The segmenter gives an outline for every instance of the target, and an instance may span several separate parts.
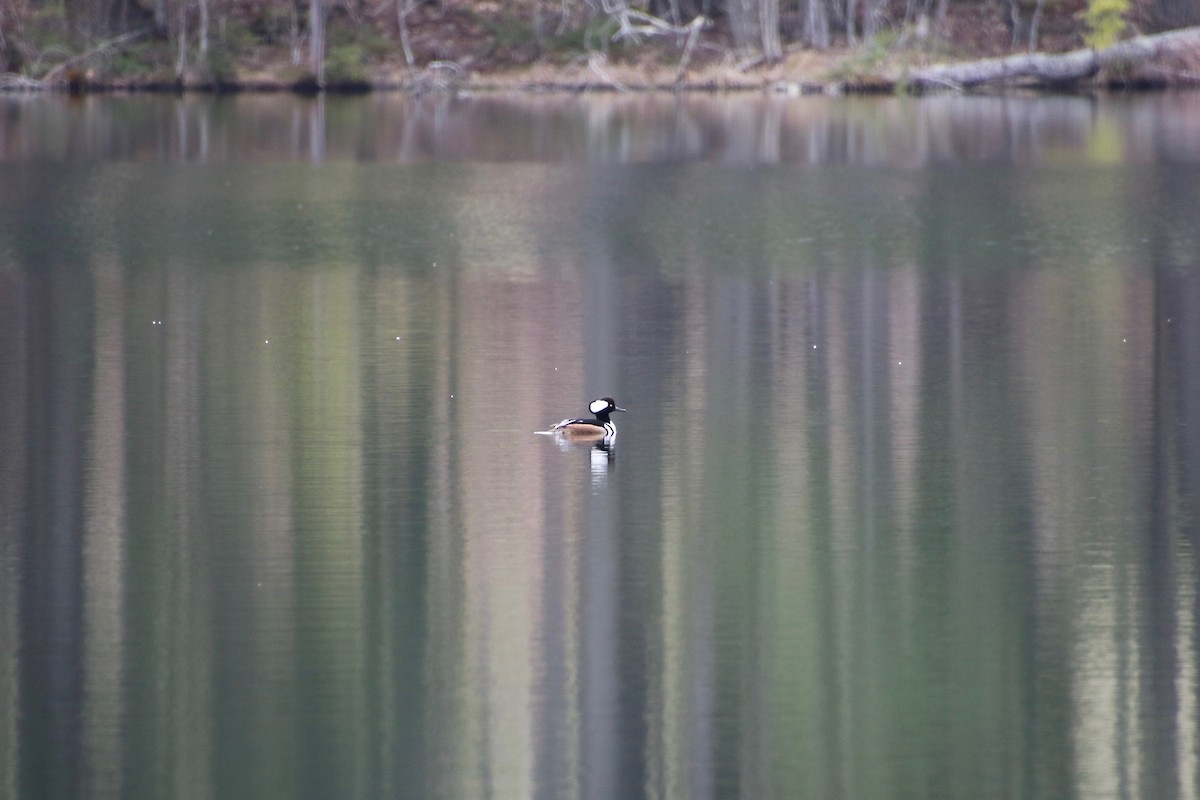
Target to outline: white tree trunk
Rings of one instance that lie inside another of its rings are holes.
[[[325,9],[323,0],[310,0],[310,30],[309,53],[309,66],[319,88],[324,88],[325,82]]]
[[[415,64],[415,59],[410,43],[407,19],[408,15],[415,7],[415,0],[396,0],[397,19],[401,44],[408,68],[412,69]]]
[[[782,47],[779,29],[779,0],[759,0],[759,6],[758,13],[763,57],[771,63],[782,59]]]
[[[1036,0],[1035,8],[1030,21],[1027,50],[1031,52],[1035,51],[1037,47],[1040,23],[1044,7],[1044,0]]]
[[[179,0],[176,6],[176,20],[177,54],[175,74],[177,80],[182,81],[186,75],[188,64],[187,4],[185,0]]]
[[[202,61],[206,61],[209,47],[209,29],[210,25],[209,12],[209,0],[198,0],[199,15],[198,50]]]
[[[804,34],[806,43],[820,49],[825,49],[831,46],[831,35],[828,10],[825,0],[807,0]]]
[[[737,50],[744,51],[753,49],[758,38],[758,29],[757,18],[754,0],[730,0],[728,7],[728,15],[734,46]]]
[[[910,76],[910,81],[916,88],[968,88],[994,83],[1023,82],[1046,85],[1070,83],[1091,78],[1106,66],[1130,69],[1151,58],[1170,54],[1195,52],[1200,46],[1200,27],[1162,34],[1139,37],[1120,43],[1101,51],[1082,49],[1059,55],[1033,53],[954,64],[938,65],[914,71]]]

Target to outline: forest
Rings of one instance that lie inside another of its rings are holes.
[[[1128,39],[1200,25],[1200,0],[503,0],[0,0],[0,87],[8,89],[187,88],[221,89],[266,88],[366,90],[372,88],[434,89],[483,82],[613,88],[644,84],[730,88],[781,79],[854,82],[870,88],[874,77],[932,65],[1035,53],[1098,52]],[[1177,38],[1170,83],[1200,81],[1196,38]],[[963,84],[954,74],[939,73],[929,83]],[[1112,60],[1124,65],[1132,59],[1128,51]],[[1089,62],[1081,71],[1093,75],[1099,67]]]

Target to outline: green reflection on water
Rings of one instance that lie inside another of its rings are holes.
[[[1196,237],[1186,218],[1199,186],[1188,168],[747,169],[698,164],[637,168],[579,165],[334,165],[4,167],[0,276],[2,476],[0,626],[0,757],[12,796],[732,796],[1168,796],[1195,788],[1195,532],[1189,522],[1195,405]],[[612,460],[530,434],[607,392],[629,407]]]

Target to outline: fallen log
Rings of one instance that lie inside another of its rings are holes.
[[[1167,62],[1174,59],[1195,61],[1200,49],[1200,28],[1189,28],[1161,34],[1142,36],[1118,43],[1104,50],[1082,49],[1060,54],[1030,53],[951,64],[941,64],[914,70],[907,75],[907,83],[914,90],[945,89],[969,89],[992,84],[1016,84],[1047,88],[1057,88],[1094,79],[1103,71],[1117,77],[1128,79],[1136,76],[1136,70],[1148,62]],[[1200,75],[1188,73],[1173,76],[1181,80],[1171,81],[1172,74],[1158,75],[1163,83],[1180,82],[1200,82]]]

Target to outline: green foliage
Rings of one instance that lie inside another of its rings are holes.
[[[357,47],[364,63],[373,60],[385,57],[395,52],[398,45],[369,24],[355,25],[340,16],[330,20],[327,27],[326,37],[329,48]]]
[[[29,16],[22,27],[22,33],[34,44],[46,44],[48,38],[64,45],[68,40],[67,23],[63,6],[57,2],[44,5],[36,6],[32,8]]]
[[[205,72],[210,80],[218,84],[230,84],[237,80],[237,69],[234,54],[226,47],[222,45],[216,46],[210,46],[207,56],[207,63],[203,65]]]
[[[247,28],[255,38],[266,44],[278,44],[286,42],[290,39],[295,11],[287,7],[287,3],[277,5],[268,5],[257,10],[248,20]],[[302,16],[296,19],[297,23],[303,25],[305,21]]]
[[[473,14],[474,19],[487,33],[492,41],[491,50],[506,53],[516,50],[529,49],[536,52],[540,46],[533,24],[515,14]]]
[[[251,51],[262,41],[252,26],[236,18],[224,19],[213,31],[211,48],[222,50],[229,58],[235,58]]]
[[[1098,50],[1112,46],[1125,28],[1125,15],[1131,8],[1131,0],[1089,0],[1085,18],[1088,30],[1085,40],[1089,46]]]
[[[168,47],[164,44],[151,41],[143,41],[131,44],[112,54],[104,61],[103,68],[104,73],[113,78],[141,77],[157,75],[162,79],[170,74],[172,58]]]
[[[325,79],[327,84],[354,84],[366,82],[365,53],[363,46],[356,44],[340,44],[332,47],[327,54],[325,64]]]
[[[878,35],[831,69],[829,77],[835,81],[843,83],[853,83],[876,76],[887,61],[889,50],[897,41],[897,33],[886,31]]]
[[[62,4],[52,3],[47,5],[33,8],[29,16],[22,21],[16,34],[6,34],[7,42],[0,41],[0,65],[11,71],[24,71],[36,77],[59,61],[66,60],[74,51],[68,32]],[[0,14],[1,22],[4,14]]]
[[[561,33],[551,37],[547,43],[547,50],[568,53],[583,53],[599,50],[608,52],[612,44],[612,38],[619,29],[619,23],[612,17],[606,15],[593,17],[580,26],[566,29]]]

